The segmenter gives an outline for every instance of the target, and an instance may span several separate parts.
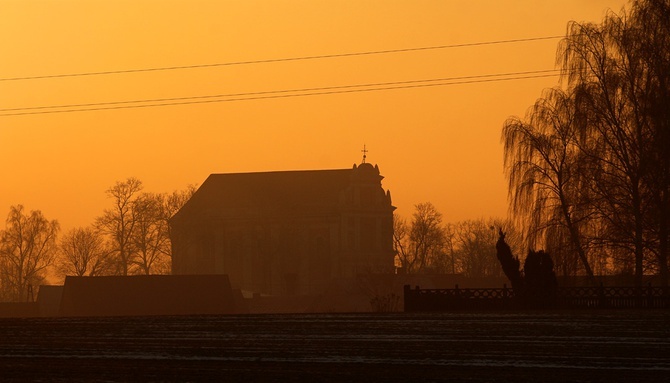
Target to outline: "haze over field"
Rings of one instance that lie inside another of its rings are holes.
[[[378,164],[401,215],[410,215],[415,204],[430,200],[448,221],[507,215],[507,193],[502,164],[501,127],[508,115],[523,115],[545,88],[556,85],[559,77],[541,71],[555,69],[556,37],[564,35],[569,20],[599,22],[608,8],[618,12],[627,1],[524,1],[504,2],[436,1],[259,2],[71,1],[50,2],[9,0],[0,4],[0,110],[0,133],[3,186],[0,190],[0,215],[18,203],[59,221],[64,229],[91,224],[110,202],[104,192],[117,181],[137,176],[149,191],[166,192],[203,182],[209,174],[277,170],[347,168],[361,161],[363,145],[367,145],[369,162]],[[210,66],[205,65],[404,49],[408,51],[326,58]],[[28,79],[24,77],[121,71],[188,66],[196,68]],[[178,98],[188,99],[155,102],[94,105],[89,104]],[[67,108],[9,110],[62,105],[81,105]],[[259,93],[311,88],[309,92]],[[386,85],[321,90],[360,84]],[[208,98],[193,97],[242,94],[248,95]],[[46,113],[101,108],[106,110]],[[452,78],[448,81],[406,82]],[[523,80],[518,77],[552,75]],[[409,85],[422,87],[385,89]]]

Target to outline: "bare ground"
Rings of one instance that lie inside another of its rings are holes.
[[[318,382],[596,382],[670,382],[670,311],[617,311],[599,312],[574,312],[393,314],[343,314],[176,317],[0,319],[0,381],[90,381],[113,382],[137,381]]]

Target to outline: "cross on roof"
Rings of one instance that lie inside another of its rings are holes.
[[[366,157],[367,157],[366,155],[368,151],[366,148],[366,146],[364,143],[364,149],[360,151],[363,153],[363,158],[362,163],[365,163],[366,161]]]

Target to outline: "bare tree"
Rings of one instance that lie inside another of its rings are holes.
[[[56,239],[59,228],[58,221],[48,221],[39,210],[26,214],[22,205],[11,206],[6,222],[6,228],[0,234],[0,290],[5,299],[12,301],[25,301],[29,299],[29,293],[33,286],[38,285],[42,282],[45,276],[46,269],[53,263],[56,256]]]
[[[511,245],[516,251],[519,247],[518,236],[513,229],[512,224],[499,219],[490,218],[488,219],[468,220],[459,222],[454,225],[455,229],[454,240],[456,263],[461,274],[470,277],[498,277],[503,276],[503,271],[496,255],[496,243],[498,239],[498,234],[501,230],[507,233]]]
[[[458,249],[458,258],[461,271],[463,275],[471,277],[501,276],[502,272],[495,253],[495,245],[497,237],[497,231],[494,226],[488,225],[482,220],[469,220],[460,222],[456,226],[456,241]]]
[[[457,242],[456,235],[457,225],[452,223],[448,223],[444,226],[445,238],[445,242],[443,263],[440,268],[443,273],[457,274],[457,255],[456,248]]]
[[[111,272],[110,255],[111,252],[105,244],[104,239],[92,226],[87,228],[75,228],[70,230],[61,237],[60,241],[60,256],[57,263],[59,271],[62,275],[87,276],[96,276],[109,274]]]
[[[409,251],[409,234],[408,236],[409,228],[406,219],[395,213],[393,215],[393,244],[397,262],[401,271],[408,274],[413,268],[416,259]]]
[[[168,234],[167,223],[162,214],[164,205],[165,196],[160,194],[143,193],[134,201],[133,205],[135,220],[135,224],[131,239],[132,245],[136,252],[136,256],[133,261],[138,266],[141,273],[146,275],[160,273],[169,273],[169,264],[170,244]]]
[[[447,264],[445,248],[447,241],[445,229],[442,223],[442,215],[430,202],[415,204],[415,210],[413,214],[411,224],[408,225],[404,219],[394,214],[394,249],[403,270],[407,273],[437,272],[441,264]]]
[[[442,221],[442,214],[429,202],[416,204],[410,229],[409,236],[412,251],[417,260],[416,266],[417,270],[424,271],[432,268],[436,260],[443,254],[446,241],[446,237],[444,227]]]
[[[117,268],[117,274],[123,275],[127,275],[131,274],[135,255],[135,251],[133,241],[133,236],[137,222],[137,210],[133,207],[138,194],[142,189],[142,182],[135,178],[129,178],[124,182],[119,181],[107,191],[108,196],[113,199],[114,206],[110,209],[104,210],[103,215],[96,220],[96,225],[102,233],[108,235],[114,247],[114,255]]]
[[[161,218],[164,222],[163,227],[165,231],[164,235],[171,241],[171,231],[170,220],[188,201],[193,195],[197,189],[196,185],[188,185],[186,189],[182,190],[176,190],[171,193],[162,196],[162,204],[160,214]],[[172,256],[172,248],[170,243],[170,246],[165,247],[166,255],[171,258]]]

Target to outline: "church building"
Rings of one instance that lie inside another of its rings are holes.
[[[363,163],[347,169],[218,174],[211,174],[192,197],[171,219],[171,236],[173,251],[172,266],[173,274],[227,274],[233,287],[248,292],[278,296],[320,294],[335,279],[350,278],[366,273],[394,273],[393,233],[393,210],[390,193],[382,188],[379,168],[365,162],[365,157]]]

